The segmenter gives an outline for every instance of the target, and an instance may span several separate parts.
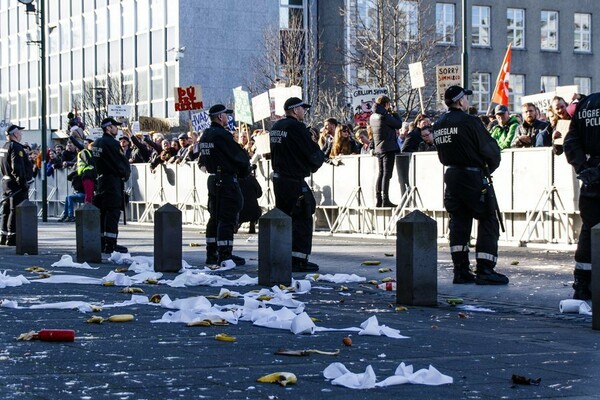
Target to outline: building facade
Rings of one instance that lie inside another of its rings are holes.
[[[278,78],[286,82],[283,49],[293,21],[300,21],[294,29],[306,36],[301,47],[304,78],[305,94],[315,103],[321,91],[336,89],[344,97],[352,87],[377,84],[378,77],[350,56],[351,52],[390,15],[383,15],[377,6],[385,3],[394,6],[393,21],[399,30],[395,38],[412,50],[417,42],[425,40],[418,52],[405,51],[403,58],[397,62],[395,79],[402,96],[413,96],[407,76],[407,63],[421,60],[425,66],[426,96],[433,96],[435,89],[435,65],[460,65],[462,52],[462,4],[467,3],[466,39],[468,54],[468,82],[475,94],[472,102],[482,111],[488,107],[498,72],[508,44],[512,41],[512,60],[510,82],[512,110],[518,110],[521,96],[552,90],[557,86],[577,84],[583,94],[600,90],[600,81],[594,74],[599,61],[600,43],[593,36],[594,29],[600,28],[600,2],[593,0],[553,3],[546,0],[417,0],[221,0],[44,0],[46,13],[45,35],[46,47],[48,128],[55,130],[66,127],[66,115],[75,109],[93,127],[105,113],[107,104],[130,104],[134,111],[132,117],[155,116],[179,121],[190,117],[174,111],[174,87],[200,84],[205,105],[220,102],[231,104],[233,87],[243,86],[256,96]],[[25,6],[16,0],[5,0],[0,3],[0,120],[9,120],[35,130],[40,129],[40,39],[39,14],[25,11]]]

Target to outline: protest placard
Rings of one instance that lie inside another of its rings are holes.
[[[542,93],[531,95],[521,97],[521,104],[530,103],[534,104],[541,112],[545,112],[551,105],[552,100],[555,96],[555,92],[548,92],[546,93]],[[512,111],[518,111],[517,109]]]
[[[242,90],[241,86],[233,89],[234,99],[234,109],[235,117],[239,121],[249,124],[253,124],[252,109],[250,105],[249,94],[247,91]]]
[[[166,133],[170,132],[171,125],[169,119],[163,118],[152,117],[140,116],[139,121],[140,131],[148,132],[152,131],[157,132]]]
[[[351,92],[351,103],[353,111],[355,124],[363,126],[367,124],[372,113],[372,108],[374,105],[377,97],[383,95],[388,95],[388,89],[384,87],[376,87],[374,88],[363,86]]]
[[[462,83],[462,72],[461,65],[449,65],[447,66],[436,66],[437,99],[437,102],[439,106],[439,109],[445,109],[444,96],[445,91],[451,86],[458,85],[459,87]]]
[[[193,129],[194,131],[199,132],[200,132],[206,129],[210,126],[210,120],[207,111],[203,111],[198,113],[192,114],[191,118]]]
[[[269,96],[269,92],[267,91],[257,96],[253,97],[251,101],[252,103],[252,107],[255,120],[258,121],[268,118],[271,114],[271,102]]]
[[[198,85],[193,85],[186,87],[178,87],[174,88],[175,107],[175,111],[185,111],[198,110],[203,108],[202,95],[202,88]]]
[[[127,105],[108,105],[108,116],[111,117],[118,117],[129,118],[131,114],[131,106]]]

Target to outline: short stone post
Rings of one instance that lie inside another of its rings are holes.
[[[397,222],[396,267],[397,288],[396,293],[396,303],[401,304],[420,306],[437,306],[437,225],[435,221],[420,211],[415,210]]]
[[[291,218],[280,210],[275,208],[262,216],[259,220],[258,259],[258,281],[259,285],[270,286],[281,284],[288,286],[291,285],[292,271],[291,267],[292,259],[292,235]]]
[[[28,200],[25,200],[16,207],[16,235],[15,239],[16,245],[16,254],[21,255],[27,254],[30,255],[38,255],[38,231],[37,208],[35,204]]]
[[[167,203],[155,211],[154,218],[154,272],[180,272],[182,265],[182,212],[170,203]]]
[[[600,330],[600,223],[591,228],[592,269],[591,288],[592,296],[592,330]]]
[[[84,205],[75,211],[76,223],[76,247],[77,253],[76,258],[78,263],[88,262],[95,263],[102,263],[101,252],[101,241],[100,212],[98,208],[89,203]]]

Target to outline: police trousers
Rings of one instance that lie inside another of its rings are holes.
[[[580,192],[579,207],[582,223],[581,229],[575,254],[575,269],[591,271],[592,266],[591,253],[591,230],[596,224],[600,223],[600,185],[596,185],[593,190],[587,190],[582,188]]]
[[[313,219],[313,215],[316,209],[316,202],[313,194],[306,182],[302,179],[291,178],[279,176],[274,176],[273,181],[276,207],[292,218],[292,257],[298,258],[306,260],[311,253],[312,247]]]
[[[499,222],[496,215],[493,194],[487,186],[484,175],[481,171],[449,167],[445,173],[444,178],[446,186],[444,196],[444,205],[450,217],[449,225],[450,245],[452,259],[455,266],[469,265],[469,246],[470,235],[474,218],[478,220],[478,226],[476,246],[476,260],[478,266],[484,266],[495,267],[497,260],[499,232]]]
[[[28,192],[27,188],[24,188],[13,190],[9,187],[14,187],[4,180],[3,181],[3,185],[4,195],[2,200],[5,200],[1,207],[1,234],[7,237],[11,237],[16,235],[16,207],[28,198]]]
[[[94,196],[93,203],[100,211],[101,236],[104,243],[109,243],[116,244],[118,236],[118,226],[121,210],[123,207],[123,182],[118,176],[103,175],[98,178],[98,194]]]
[[[214,253],[217,249],[221,258],[230,256],[232,251],[234,235],[238,222],[239,213],[243,206],[243,198],[237,178],[230,175],[222,175],[220,176],[210,175],[207,182],[208,192],[208,208],[210,216],[207,224],[206,231],[207,253]]]

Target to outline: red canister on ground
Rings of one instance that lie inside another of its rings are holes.
[[[75,331],[67,329],[41,329],[37,334],[37,339],[44,341],[61,342],[73,342],[75,339]]]

